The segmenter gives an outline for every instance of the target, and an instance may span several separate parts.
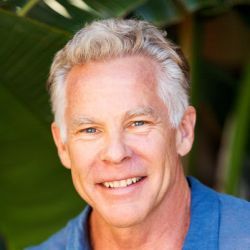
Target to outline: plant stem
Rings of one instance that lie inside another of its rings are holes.
[[[20,16],[26,16],[27,13],[41,0],[29,0],[24,6],[17,11],[17,15]]]
[[[238,194],[239,188],[238,188],[242,174],[242,170],[244,163],[246,149],[248,130],[248,126],[250,119],[249,113],[250,101],[250,63],[247,63],[246,66],[244,76],[239,93],[238,98],[234,112],[234,116],[233,125],[231,133],[232,133],[229,144],[228,149],[228,159],[227,164],[223,167],[227,169],[227,173],[225,177],[224,186],[224,192],[235,195]]]

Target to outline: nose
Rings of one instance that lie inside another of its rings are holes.
[[[121,135],[113,135],[106,138],[106,140],[105,145],[102,151],[101,156],[101,160],[107,162],[107,163],[116,164],[122,163],[123,161],[128,159],[131,158],[132,154],[132,150],[131,149],[126,143],[124,139]]]

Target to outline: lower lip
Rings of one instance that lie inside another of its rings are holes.
[[[145,182],[146,181],[146,177],[143,177],[141,180],[135,183],[125,187],[111,188],[105,187],[104,185],[100,184],[98,184],[101,189],[107,193],[113,195],[125,195],[140,189]]]

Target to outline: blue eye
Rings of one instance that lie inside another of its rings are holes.
[[[141,126],[145,125],[145,121],[135,121],[133,124],[133,126]]]
[[[98,131],[94,128],[91,127],[89,128],[84,129],[84,132],[87,133],[95,133]]]

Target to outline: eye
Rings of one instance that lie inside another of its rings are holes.
[[[142,121],[136,121],[132,123],[132,126],[136,127],[145,125],[146,122],[141,120]]]
[[[149,132],[151,127],[152,127],[152,122],[148,120],[144,121],[146,120],[134,120],[136,121],[132,121],[128,124],[127,131],[128,131],[132,133],[136,133],[141,134]]]
[[[98,127],[92,126],[90,125],[89,127],[85,127],[79,128],[75,131],[75,138],[77,138],[83,140],[93,140],[99,138],[99,137],[101,134],[102,130]]]
[[[97,132],[97,129],[92,127],[88,127],[90,128],[86,128],[80,131],[88,134],[92,134]]]

